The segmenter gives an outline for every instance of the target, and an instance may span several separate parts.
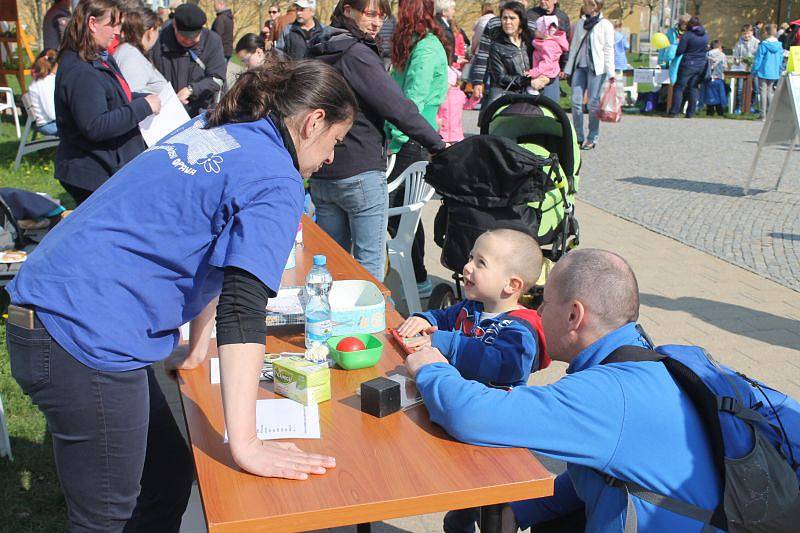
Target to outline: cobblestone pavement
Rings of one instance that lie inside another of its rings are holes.
[[[596,151],[584,152],[580,198],[600,208],[764,276],[800,292],[800,154],[794,154],[784,177],[781,192],[773,191],[787,147],[764,149],[751,194],[744,197],[743,190],[763,123],[759,122],[695,118],[691,120],[633,116],[626,116],[620,124],[601,124],[601,135]],[[465,122],[471,132],[476,131],[473,113]]]

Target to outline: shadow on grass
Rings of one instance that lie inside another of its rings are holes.
[[[33,442],[25,438],[15,437],[12,432],[11,445],[14,460],[0,459],[0,525],[0,530],[9,531],[66,531],[67,527],[65,502],[59,486],[53,459],[52,440],[48,432],[42,443]]]

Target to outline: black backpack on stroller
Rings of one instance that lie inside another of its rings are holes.
[[[427,168],[426,179],[442,198],[442,205],[435,219],[434,240],[442,249],[441,263],[450,270],[461,272],[467,261],[475,240],[485,231],[502,227],[520,230],[536,238],[540,222],[539,213],[527,204],[542,201],[547,191],[552,190],[554,178],[543,167],[557,168],[552,159],[540,157],[519,146],[512,139],[491,135],[481,135],[468,138],[434,157]]]

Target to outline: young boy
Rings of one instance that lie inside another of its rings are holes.
[[[704,89],[707,115],[712,116],[716,113],[720,116],[724,116],[725,112],[724,109],[727,105],[727,91],[724,79],[724,71],[726,67],[726,59],[721,41],[717,39],[711,42],[711,48],[707,54],[709,78]]]
[[[534,238],[520,231],[508,229],[498,229],[485,232],[475,242],[468,262],[463,268],[465,300],[444,310],[436,310],[416,314],[405,321],[398,330],[408,346],[417,349],[429,344],[439,349],[452,365],[456,367],[464,378],[495,386],[525,386],[530,372],[548,367],[550,360],[545,351],[545,341],[539,316],[535,311],[524,308],[518,304],[519,298],[533,285],[540,275],[543,259],[539,246]],[[475,532],[475,524],[480,518],[479,508],[450,511],[444,517],[444,532]]]
[[[751,24],[744,24],[741,29],[741,35],[733,50],[733,59],[734,65],[747,67],[751,66],[760,42],[754,35],[753,28]],[[740,82],[737,89],[735,114],[741,114],[742,90],[744,84]],[[758,87],[755,83],[753,86],[753,96],[757,96]],[[755,114],[755,100],[752,101],[750,112]]]
[[[539,246],[534,238],[520,231],[509,229],[498,229],[485,232],[475,242],[468,262],[463,268],[465,300],[444,310],[434,310],[416,314],[405,321],[398,330],[401,337],[407,338],[407,345],[416,350],[428,344],[439,349],[452,365],[456,367],[464,378],[502,387],[526,385],[530,373],[548,366],[550,359],[546,356],[544,339],[538,314],[519,305],[518,300],[535,282],[540,275],[543,259]]]
[[[783,47],[777,38],[777,24],[767,24],[763,31],[764,40],[760,43],[754,59],[752,73],[758,80],[760,96],[760,119],[765,117],[772,100],[774,86],[781,74],[783,59]]]

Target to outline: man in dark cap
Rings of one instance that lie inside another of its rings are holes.
[[[67,25],[70,19],[70,0],[54,0],[52,5],[45,14],[43,21],[42,35],[43,39],[43,50],[52,49],[58,50]]]
[[[195,4],[181,4],[175,11],[174,18],[164,26],[156,43],[152,50],[153,63],[171,84],[190,116],[194,117],[205,111],[216,101],[226,77],[226,63],[220,36],[204,27],[207,21],[205,13]]]

